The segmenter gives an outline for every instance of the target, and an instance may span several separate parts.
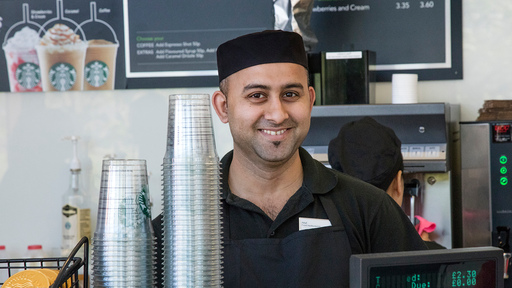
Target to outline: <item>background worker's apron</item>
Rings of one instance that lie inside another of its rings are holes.
[[[309,288],[316,287],[349,287],[349,259],[351,255],[351,249],[345,229],[339,214],[332,200],[323,196],[319,196],[323,207],[327,214],[332,226],[300,231],[281,239],[268,238],[235,240],[230,239],[230,225],[229,206],[224,202],[224,254],[223,265],[224,287],[305,287]]]

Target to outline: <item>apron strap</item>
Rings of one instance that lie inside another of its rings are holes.
[[[221,199],[222,217],[222,227],[223,237],[226,239],[231,239],[230,234],[230,215],[229,208],[230,208],[226,201],[226,199]]]
[[[319,195],[319,198],[325,210],[330,221],[332,226],[340,226],[344,231],[344,226],[342,220],[338,211],[336,207],[331,199],[323,195]]]

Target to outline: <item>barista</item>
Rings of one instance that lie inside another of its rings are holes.
[[[233,140],[233,149],[221,159],[222,184],[224,287],[349,287],[349,257],[354,254],[427,249],[403,211],[381,190],[364,182],[328,168],[311,157],[300,145],[308,133],[315,92],[308,82],[308,63],[301,36],[297,33],[272,30],[245,35],[220,45],[217,51],[217,58],[220,90],[212,94],[212,104],[220,120],[229,124]],[[157,218],[154,223],[157,236],[161,236],[161,222]]]
[[[348,123],[341,127],[337,137],[331,140],[328,147],[328,161],[332,168],[365,181],[385,191],[400,206],[402,205],[404,193],[403,164],[403,157],[401,151],[401,142],[392,129],[381,124],[370,117],[363,117],[362,119]],[[435,242],[430,240],[428,233],[432,232],[435,227],[435,223],[430,222],[421,217],[416,217],[418,222],[416,229],[429,249],[445,249],[445,247]]]

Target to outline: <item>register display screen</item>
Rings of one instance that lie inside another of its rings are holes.
[[[496,287],[496,265],[495,261],[489,260],[482,260],[480,261],[467,261],[446,263],[407,265],[396,267],[375,267],[370,269],[370,287],[380,288],[389,287],[412,287],[428,287],[432,288],[449,287],[465,287],[469,288],[484,287]]]
[[[487,288],[491,287],[502,288],[504,284],[503,275],[503,250],[496,247],[475,247],[473,248],[466,248],[431,250],[370,254],[352,255],[350,259],[350,288],[452,288],[456,287],[477,288]]]

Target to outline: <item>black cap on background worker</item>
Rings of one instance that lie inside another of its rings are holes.
[[[365,117],[359,120],[351,122],[346,124],[341,128],[337,137],[331,140],[328,147],[328,159],[332,168],[360,179],[384,190],[401,206],[403,200],[404,186],[402,174],[403,170],[403,159],[401,151],[401,142],[392,129],[382,125],[370,117]]]

